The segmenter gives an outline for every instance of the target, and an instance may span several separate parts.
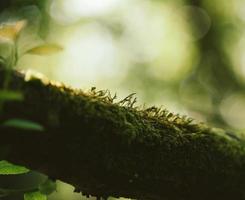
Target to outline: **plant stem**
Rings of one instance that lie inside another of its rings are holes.
[[[11,51],[12,55],[11,58],[12,58],[9,63],[7,63],[5,58],[1,57],[0,58],[2,62],[5,66],[6,70],[5,71],[5,75],[3,85],[2,91],[3,89],[4,91],[8,90],[10,81],[11,79],[11,70],[12,70],[14,66],[16,66],[18,59],[18,54],[17,43],[18,42],[14,41],[12,47],[12,53]],[[5,101],[0,99],[0,114],[1,114],[4,103],[4,102]]]

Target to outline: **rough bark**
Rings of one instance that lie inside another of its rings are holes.
[[[0,127],[0,148],[9,150],[0,159],[4,159],[14,163],[23,165],[29,168],[46,174],[55,179],[59,179],[72,184],[86,194],[101,196],[119,196],[143,199],[161,200],[168,199],[172,200],[237,199],[245,199],[245,157],[244,140],[237,135],[216,129],[210,128],[202,124],[193,124],[187,119],[159,110],[154,107],[144,110],[140,110],[133,107],[133,102],[128,99],[119,103],[112,103],[110,96],[104,96],[103,92],[92,92],[88,94],[62,86],[56,86],[36,78],[25,81],[24,76],[13,71],[10,88],[22,91],[25,97],[24,101],[18,102],[8,102],[4,104],[3,111],[0,117],[1,121],[11,118],[23,118],[38,122],[46,128],[44,132],[23,131],[11,128]],[[0,85],[2,85],[4,73],[0,69]]]

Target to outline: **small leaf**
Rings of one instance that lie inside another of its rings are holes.
[[[45,182],[39,185],[39,190],[42,194],[49,195],[55,191],[56,191],[56,182],[53,181],[49,179],[48,178]]]
[[[36,131],[44,131],[44,127],[41,125],[35,122],[29,121],[30,120],[18,119],[10,119],[3,123],[3,126],[16,128],[20,129]]]
[[[33,192],[25,193],[24,196],[24,200],[47,200],[47,196],[43,194],[38,191],[39,192]]]
[[[17,34],[18,33],[26,26],[27,22],[26,20],[19,20],[21,21],[17,21],[15,24],[15,28]]]
[[[22,20],[12,23],[6,24],[2,24],[0,27],[0,38],[3,39],[11,40],[15,40],[20,32],[25,26],[26,24],[26,20]]]
[[[0,101],[23,101],[24,99],[24,97],[22,93],[17,91],[5,90],[0,90]]]
[[[38,55],[49,55],[62,51],[63,49],[62,47],[56,44],[44,44],[39,46],[38,46],[31,49],[26,52],[26,53]]]
[[[4,160],[3,160],[1,161],[0,162],[0,175],[12,175],[23,174],[28,172],[30,171],[26,168],[25,167],[12,164]]]

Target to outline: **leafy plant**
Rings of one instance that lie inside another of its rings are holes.
[[[56,192],[56,186],[57,188],[56,182],[53,181],[49,179],[45,179],[47,180],[41,184],[40,184],[38,188],[41,193],[47,195],[48,195],[54,192],[55,190]]]
[[[15,165],[4,160],[3,160],[1,161],[0,162],[0,175],[12,175],[21,174],[29,172],[30,171],[26,168],[21,166]]]
[[[43,55],[48,55],[59,52],[64,48],[56,44],[43,43],[43,44],[31,48],[20,52],[18,47],[20,35],[22,31],[27,25],[27,20],[20,20],[10,23],[0,24],[0,43],[6,43],[10,48],[10,55],[6,57],[7,56],[0,55],[0,63],[5,69],[6,73],[3,85],[3,88],[0,92],[0,113],[4,102],[9,101],[22,101],[24,98],[23,94],[17,91],[8,90],[9,86],[10,78],[11,71],[17,64],[19,60],[22,56],[26,54]],[[42,131],[43,127],[36,123],[32,122],[28,120],[18,119],[11,119],[3,124],[6,126],[18,128],[32,130],[37,130]]]
[[[5,89],[8,88],[8,87],[10,76],[9,70],[13,69],[17,64],[17,63],[22,56],[26,54],[44,55],[48,55],[59,52],[63,49],[62,47],[56,44],[52,44],[46,43],[39,45],[20,53],[18,47],[20,35],[22,31],[27,25],[27,21],[25,20],[21,20],[19,21],[13,22],[0,25],[0,44],[2,43],[6,43],[9,48],[10,46],[10,55],[7,57],[2,56],[4,55],[0,55],[0,64],[6,68],[7,70],[3,88]]]
[[[33,192],[25,193],[24,196],[24,200],[47,200],[47,196],[38,191],[37,192]]]
[[[17,194],[21,196],[24,196],[24,200],[47,200],[47,196],[55,191],[56,191],[56,183],[51,181],[48,179],[43,183],[42,183],[38,186],[30,187],[32,188],[18,189],[8,189],[0,188],[0,198],[12,195]],[[44,189],[41,188],[44,187]],[[48,181],[48,185],[47,183]]]
[[[36,184],[29,188],[30,187],[19,189],[11,189],[1,188],[0,186],[0,198],[2,197],[9,196],[15,194],[22,195],[24,196],[24,200],[46,200],[48,195],[56,191],[56,182],[55,182],[50,179],[47,177],[40,182],[39,183],[40,179]],[[25,174],[29,172],[30,172],[30,170],[24,167],[16,165],[13,164],[4,160],[0,162],[0,176],[7,176]]]
[[[18,52],[18,47],[20,35],[22,31],[27,25],[27,21],[25,20],[22,20],[11,23],[3,24],[0,27],[0,43],[7,43],[9,46],[11,50],[11,54],[8,58],[4,58],[6,57],[0,55],[0,61],[2,65],[8,68],[12,68],[15,67],[17,63],[22,56],[26,54],[44,55],[48,55],[59,52],[59,51],[63,50],[63,48],[57,44],[45,43],[26,50],[20,54],[19,50]]]
[[[24,101],[24,95],[18,91],[14,91],[9,89],[9,84],[11,80],[11,73],[12,69],[16,66],[19,60],[22,56],[26,54],[43,55],[49,55],[61,51],[63,48],[56,44],[52,44],[44,43],[40,45],[26,50],[20,53],[19,48],[18,49],[20,35],[22,31],[27,25],[27,20],[21,20],[10,23],[0,24],[0,44],[4,44],[8,46],[10,50],[10,55],[8,56],[0,55],[0,64],[5,70],[5,76],[3,82],[3,87],[0,91],[0,115],[2,110],[3,104],[10,101]],[[52,193],[56,188],[56,183],[48,179],[47,180],[34,189],[18,190],[12,190],[0,188],[0,197],[7,196],[13,194],[19,193],[24,195],[25,200],[47,200],[47,195]],[[13,128],[21,129],[29,131],[43,131],[44,127],[38,123],[28,120],[15,118],[17,119],[9,119],[1,123],[1,125],[6,127]],[[0,176],[7,176],[11,175],[24,174],[30,170],[21,166],[15,165],[4,160],[0,161]]]

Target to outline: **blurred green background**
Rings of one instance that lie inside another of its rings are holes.
[[[243,132],[245,128],[244,122],[245,118],[245,0],[226,1],[222,0],[39,0],[9,0],[0,3],[0,22],[4,23],[22,19],[28,19],[28,25],[22,34],[19,43],[19,49],[30,48],[45,41],[58,44],[64,47],[63,51],[57,54],[46,57],[30,55],[25,55],[19,60],[17,69],[34,70],[42,73],[50,79],[61,81],[73,87],[88,90],[95,85],[99,89],[108,89],[122,98],[136,91],[139,104],[162,106],[171,111],[192,117],[198,122],[205,122],[212,126]],[[60,192],[51,195],[49,200],[60,199],[82,199],[78,193],[69,198],[65,195],[72,195],[72,189],[60,182]]]

